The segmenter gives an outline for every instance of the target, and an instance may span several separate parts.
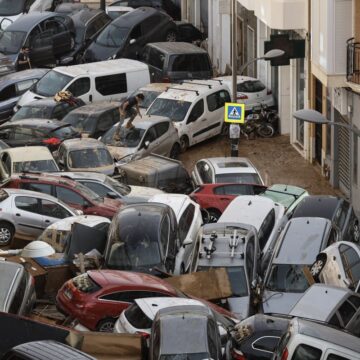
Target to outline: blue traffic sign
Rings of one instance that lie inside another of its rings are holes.
[[[225,103],[225,122],[234,123],[244,123],[245,117],[245,106],[244,104],[230,103]]]

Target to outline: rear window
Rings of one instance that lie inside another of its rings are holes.
[[[95,80],[96,89],[100,94],[104,96],[116,94],[126,93],[127,91],[127,85],[126,74],[122,73],[124,74],[115,74],[106,76],[98,77]]]
[[[183,54],[181,55],[174,55],[170,56],[169,67],[169,71],[179,71],[183,72],[200,71],[211,71],[211,66],[207,54]]]
[[[134,327],[138,329],[146,329],[151,328],[152,324],[152,322],[139,307],[136,303],[132,305],[126,310],[125,311],[125,316],[129,323]]]
[[[229,174],[219,174],[215,176],[215,182],[218,183],[239,183],[256,184],[261,185],[262,183],[259,176],[256,174],[233,173]]]
[[[87,273],[78,276],[73,279],[72,281],[75,287],[80,291],[86,293],[93,293],[97,291],[101,288]]]

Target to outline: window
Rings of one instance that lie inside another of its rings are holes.
[[[201,99],[195,104],[188,118],[187,123],[190,123],[196,121],[204,112],[204,100]]]
[[[107,112],[100,117],[100,119],[98,119],[97,128],[98,131],[106,131],[113,125],[113,121],[112,114],[109,112]]]
[[[170,229],[170,222],[168,216],[165,216],[161,224],[160,241],[160,247],[164,256],[166,256],[168,248],[169,237]]]
[[[106,197],[109,191],[110,193],[111,191],[112,190],[103,185],[99,183],[90,181],[81,181],[81,185],[82,184],[87,187],[93,191],[101,197]]]
[[[341,205],[338,209],[336,215],[335,222],[340,229],[342,230],[345,224],[345,223],[348,213],[350,205],[347,201],[343,200]]]
[[[329,324],[330,324],[337,327],[341,327],[341,324],[337,314],[334,314],[332,318],[330,319]]]
[[[341,306],[338,311],[342,319],[344,325],[342,326],[346,327],[346,326],[354,315],[356,311],[352,304],[350,302],[346,301],[341,305]]]
[[[146,315],[136,303],[132,304],[128,309],[126,309],[124,314],[127,320],[134,328],[141,329],[146,329],[151,328],[152,324],[152,320],[146,316]]]
[[[83,95],[90,91],[90,79],[87,77],[83,77],[85,78],[81,78],[74,81],[67,89],[69,91],[76,97],[82,96]]]
[[[17,196],[15,199],[15,204],[18,209],[34,213],[39,213],[38,200],[37,198],[29,197]]]
[[[230,102],[230,96],[228,92],[224,90],[222,90],[207,96],[207,103],[209,111],[212,112],[223,107],[225,107],[224,106],[226,102]]]
[[[356,251],[348,245],[343,244],[339,246],[339,250],[341,255],[342,264],[347,275],[347,276],[351,281],[353,286],[356,285],[357,281],[360,280],[360,258]]]
[[[145,61],[150,65],[158,69],[162,70],[164,66],[165,56],[162,52],[154,48],[150,47],[148,47],[144,57]]]
[[[275,349],[278,343],[280,338],[275,336],[263,336],[255,341],[252,345],[254,349],[255,349],[266,352],[274,352]]]
[[[94,20],[88,27],[85,34],[85,38],[86,40],[90,39],[93,35],[95,35],[98,30],[98,27],[97,29],[96,24]]]
[[[52,186],[48,184],[35,183],[31,183],[25,182],[27,183],[21,183],[21,188],[25,189],[42,193],[51,195],[51,190]]]
[[[21,127],[15,127],[14,130],[12,138],[15,140],[32,140],[34,136],[33,137],[33,133],[32,129]]]
[[[201,72],[199,71],[211,72],[211,65],[207,54],[184,54],[180,55],[174,55],[170,56],[168,70],[174,72],[174,71],[190,73],[188,72]]]
[[[141,28],[140,24],[136,26],[135,26],[131,32],[130,35],[130,39],[139,39],[137,38],[141,37],[142,33],[141,32]]]
[[[27,283],[26,276],[27,275],[23,274],[16,290],[16,292],[13,299],[11,304],[9,310],[10,313],[17,314],[19,311],[22,304],[24,300],[25,291]]]
[[[178,223],[178,227],[180,243],[182,245],[186,237],[194,219],[195,210],[195,206],[193,204],[189,204],[188,206],[183,213]]]
[[[40,210],[41,214],[47,216],[55,218],[62,219],[73,215],[65,209],[65,208],[58,204],[51,201],[46,200],[42,199],[44,200],[41,200],[41,206]]]
[[[56,186],[56,197],[62,201],[66,203],[79,205],[80,206],[85,206],[86,202],[86,200],[75,192],[66,188],[58,186]]]
[[[300,344],[296,349],[292,358],[292,360],[320,360],[321,358],[322,352],[320,349],[310,346],[304,344]]]
[[[196,164],[200,176],[202,180],[205,184],[208,183],[212,183],[212,172],[210,167],[206,162],[202,161],[201,161]]]
[[[253,278],[254,260],[254,255],[255,249],[254,244],[255,240],[254,237],[251,237],[248,242],[246,248],[246,254],[245,258],[246,264],[246,269],[248,277],[250,280],[250,282]]]
[[[260,228],[258,235],[259,239],[259,246],[262,251],[267,242],[275,224],[275,212],[273,208],[266,217]]]
[[[168,132],[170,124],[169,122],[163,122],[155,125],[157,135],[157,139],[158,138],[164,135]]]
[[[210,320],[208,320],[207,326],[208,344],[209,348],[210,356],[212,359],[217,359],[218,357],[216,340],[217,336],[216,331],[217,325],[215,324]]]
[[[360,297],[358,296],[352,295],[354,296],[350,296],[348,300],[349,300],[356,309],[360,308]]]
[[[12,138],[13,130],[12,128],[2,128],[0,131],[0,139],[4,140],[8,140],[8,139]]]
[[[144,139],[144,143],[148,141],[151,143],[152,142],[155,140],[156,140],[157,136],[155,128],[155,126],[154,126],[150,128],[149,128],[145,135]]]
[[[0,101],[5,101],[12,98],[17,96],[16,93],[15,85],[9,85],[0,91]]]
[[[254,193],[253,189],[251,185],[241,184],[243,185],[227,185],[216,187],[214,190],[214,194],[219,195],[253,195]]]
[[[95,79],[95,83],[96,89],[100,94],[104,96],[122,93],[126,93],[127,91],[127,85],[126,74],[113,74],[113,75],[98,77]]]
[[[71,105],[67,103],[62,103],[58,105],[53,109],[53,111],[52,118],[60,120],[69,112],[73,109]]]
[[[21,95],[29,89],[37,80],[35,79],[31,79],[29,80],[25,80],[20,82],[16,84],[17,92],[18,97],[20,95]]]
[[[260,92],[266,89],[265,85],[262,82],[257,80],[258,81],[247,81],[237,84],[237,91],[240,92],[251,93]]]
[[[350,358],[345,358],[345,357],[334,354],[329,354],[327,358],[325,359],[328,360],[350,360]]]
[[[169,296],[167,295],[162,293],[149,291],[128,291],[126,292],[117,292],[108,294],[101,297],[101,299],[105,300],[118,301],[130,303],[133,303],[135,299],[142,298],[154,297],[158,297]]]

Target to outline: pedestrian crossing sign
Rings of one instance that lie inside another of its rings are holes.
[[[244,104],[232,103],[225,103],[225,122],[232,123],[242,123],[243,125],[245,118],[245,106]]]

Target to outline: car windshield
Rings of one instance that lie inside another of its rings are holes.
[[[57,93],[63,89],[73,78],[71,76],[65,75],[57,71],[52,70],[46,74],[38,81],[34,87],[33,92],[42,96],[49,97],[53,97]]]
[[[248,290],[247,281],[246,279],[244,267],[227,267],[226,270],[231,284],[233,296],[236,297],[248,296]],[[204,266],[199,266],[196,271],[207,271],[214,268],[216,267]]]
[[[11,0],[0,0],[0,16],[12,16],[20,14],[24,12],[24,6],[25,0],[15,0],[17,1]]]
[[[141,329],[147,329],[151,328],[152,324],[152,320],[149,318],[147,316],[136,303],[132,305],[127,309],[126,309],[124,314],[127,320],[134,328]]]
[[[301,293],[305,292],[309,285],[306,279],[303,271],[304,265],[284,264],[274,264],[271,269],[270,275],[267,282],[265,286],[268,290],[273,291],[284,292]]]
[[[140,90],[140,91],[136,91],[130,96],[135,96],[140,92],[144,95],[144,100],[141,101],[139,105],[140,108],[147,109],[152,103],[162,92],[163,91],[156,91],[144,90]]]
[[[112,178],[107,176],[105,180],[105,184],[109,185],[111,187],[117,191],[117,192],[123,196],[124,196],[128,195],[131,191],[131,188],[128,186],[117,181]]]
[[[162,355],[160,356],[160,360],[198,360],[211,359],[211,358],[210,354],[206,353],[184,353],[180,354],[174,354]]]
[[[101,148],[96,148],[92,149],[88,149],[76,150],[70,152],[68,157],[69,167],[74,169],[79,168],[92,168],[108,166],[113,164],[113,160],[108,150]]]
[[[50,107],[42,106],[31,105],[27,106],[24,106],[19,109],[11,119],[11,121],[24,119],[35,118],[47,119],[51,118],[51,109]]]
[[[103,46],[110,47],[115,47],[119,48],[123,46],[128,36],[130,28],[125,28],[119,27],[114,24],[111,24],[105,28],[100,34],[96,40],[96,43]]]
[[[66,118],[62,120],[64,121],[71,125],[77,130],[80,132],[92,133],[95,129],[96,125],[96,118],[93,117],[88,114],[90,113],[70,113],[70,114],[66,116]]]
[[[148,115],[156,115],[168,117],[175,122],[179,122],[183,121],[190,107],[191,103],[189,102],[177,100],[160,98],[157,98],[150,107],[147,112]]]
[[[13,172],[15,173],[28,172],[57,172],[58,170],[57,166],[55,164],[54,160],[39,160],[35,161],[13,162]]]
[[[24,42],[27,33],[26,32],[18,31],[0,31],[0,52],[4,54],[15,54],[19,52]]]
[[[297,199],[297,196],[293,195],[289,193],[285,193],[268,189],[263,193],[262,192],[261,196],[264,196],[273,200],[274,202],[282,204],[285,208],[289,208]]]
[[[121,147],[128,147],[133,148],[137,147],[140,143],[146,130],[134,127],[130,129],[128,129],[123,126],[121,126],[118,136],[120,136],[115,140],[114,138],[117,127],[117,124],[107,131],[101,139],[102,142],[107,145],[111,145]]]
[[[254,173],[255,174],[247,173],[231,173],[227,174],[217,174],[215,177],[215,183],[233,183],[256,184],[261,185],[262,183],[258,174]]]

